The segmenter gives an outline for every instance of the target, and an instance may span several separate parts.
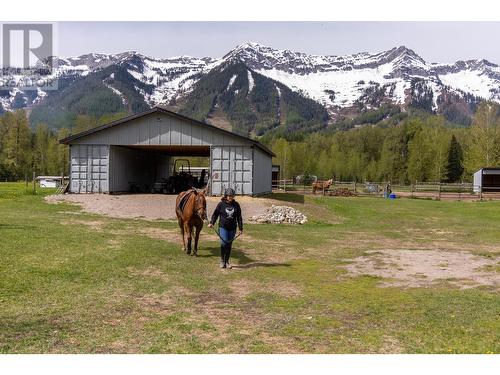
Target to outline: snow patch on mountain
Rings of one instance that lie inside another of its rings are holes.
[[[129,105],[127,104],[128,102],[126,96],[118,90],[110,85],[106,83],[104,83],[106,86],[107,87],[111,90],[117,95],[121,98],[122,102],[123,105],[125,106]]]
[[[248,69],[247,71],[248,84],[249,86],[248,91],[249,95],[252,91],[255,85],[255,82],[251,72]]]
[[[317,101],[326,106],[336,106],[345,107],[352,106],[357,99],[363,94],[365,89],[374,83],[382,85],[393,83],[398,83],[399,79],[388,79],[384,78],[392,71],[392,64],[386,64],[374,69],[343,70],[319,72],[302,75],[275,69],[256,71],[260,74],[284,84],[293,90],[299,92],[308,97]],[[404,89],[398,96],[398,102],[404,103]],[[328,91],[335,92],[334,99],[328,92]]]
[[[237,77],[237,76],[235,73],[230,79],[228,83],[228,87],[227,85],[226,91],[230,91],[229,90],[234,83]]]
[[[142,66],[133,65],[126,61],[121,64],[128,65],[128,72],[136,79],[148,85],[154,86],[153,91],[151,95],[144,94],[144,100],[152,106],[159,104],[165,104],[190,91],[199,78],[199,74],[207,70],[213,60],[208,58],[202,59],[185,56],[181,56],[168,59],[160,60],[155,60],[151,58],[145,58],[141,60]]]
[[[474,71],[466,70],[453,73],[439,75],[439,79],[446,85],[459,90],[470,93],[483,98],[492,98],[492,90],[500,88],[499,83],[494,81],[480,71],[476,70]],[[500,97],[496,97],[497,101]]]

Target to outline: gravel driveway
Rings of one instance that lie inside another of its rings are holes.
[[[107,194],[66,194],[62,195],[52,195],[45,198],[49,203],[65,202],[79,204],[84,211],[113,217],[124,218],[141,218],[150,220],[163,219],[176,219],[175,210],[176,195],[147,194],[111,195]],[[277,202],[271,199],[242,196],[235,199],[241,204],[244,220],[247,221],[252,216],[261,214],[265,211],[267,207]],[[219,197],[207,197],[207,206],[209,218],[220,199]]]

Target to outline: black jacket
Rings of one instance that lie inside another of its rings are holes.
[[[219,227],[222,227],[228,230],[235,230],[238,225],[239,230],[243,230],[243,224],[242,219],[241,208],[238,202],[234,201],[230,203],[225,200],[221,200],[218,204],[215,210],[212,215],[210,223],[214,224],[220,216],[219,223]]]

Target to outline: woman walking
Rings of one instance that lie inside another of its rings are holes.
[[[207,226],[212,227],[219,217],[219,234],[221,238],[221,253],[220,268],[226,268],[231,269],[232,267],[229,261],[231,252],[232,242],[235,237],[237,227],[239,230],[239,236],[243,231],[243,226],[241,208],[238,202],[234,200],[235,192],[232,188],[227,188],[224,193],[224,196],[218,204],[211,218],[210,224]]]

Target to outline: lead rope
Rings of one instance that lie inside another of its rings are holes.
[[[215,229],[216,228],[212,226],[213,231],[215,232],[222,241],[227,243],[231,243],[239,237],[242,233],[237,234],[231,241],[227,241],[221,237],[219,232]],[[208,223],[208,220],[207,221]]]

